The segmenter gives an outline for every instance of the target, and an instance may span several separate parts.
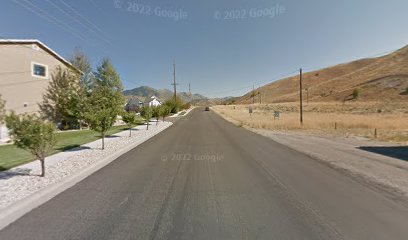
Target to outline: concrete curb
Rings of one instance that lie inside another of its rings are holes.
[[[139,145],[155,136],[171,126],[170,125],[148,137],[141,142],[138,142],[128,146],[104,158],[93,165],[88,166],[79,173],[68,176],[61,181],[53,184],[25,198],[20,200],[4,209],[0,213],[0,230],[6,227],[27,213],[45,203],[53,198],[59,194],[72,187],[78,183],[115,160],[121,156]]]

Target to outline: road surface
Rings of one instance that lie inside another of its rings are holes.
[[[384,194],[368,187],[336,171],[301,153],[227,122],[214,113],[196,109],[187,116],[175,122],[173,126],[129,152],[65,192],[27,214],[0,232],[0,239],[54,239],[211,239],[371,239],[408,239],[408,214],[406,205],[391,199]]]

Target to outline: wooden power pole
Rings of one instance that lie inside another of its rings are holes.
[[[172,84],[174,88],[174,100],[176,103],[177,99],[177,90],[176,87],[177,89],[176,85],[177,87],[176,79],[176,63],[174,58],[173,63],[173,84]]]
[[[300,70],[300,123],[303,124],[303,103],[302,88],[302,67]]]
[[[259,100],[260,106],[262,103],[262,99],[261,90],[259,90]]]
[[[252,96],[253,104],[255,104],[255,95],[254,84],[253,87]]]

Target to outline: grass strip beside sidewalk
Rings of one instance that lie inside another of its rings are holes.
[[[56,145],[51,153],[51,155],[80,146],[81,145],[97,140],[101,138],[97,132],[90,130],[81,130],[83,131],[78,131],[60,132],[56,134],[57,141]],[[35,157],[27,151],[16,147],[15,145],[5,145],[0,147],[0,171],[7,170],[16,166],[24,164],[35,160]],[[107,136],[112,135],[121,131],[128,129],[126,126],[114,126],[107,132]]]

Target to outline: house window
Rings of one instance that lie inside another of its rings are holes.
[[[48,67],[45,65],[40,64],[36,63],[32,63],[32,75],[36,77],[47,78],[48,76]]]

